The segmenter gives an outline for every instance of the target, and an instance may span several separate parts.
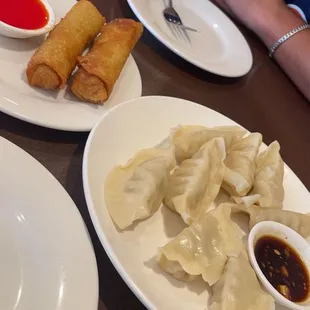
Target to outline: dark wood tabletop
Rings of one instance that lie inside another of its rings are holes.
[[[262,133],[266,144],[276,140],[280,142],[282,155],[285,161],[293,170],[310,191],[310,104],[296,88],[278,66],[268,57],[266,49],[255,35],[238,25],[248,41],[253,53],[254,61],[252,70],[244,77],[236,79],[231,79],[219,77],[199,69],[177,56],[160,43],[146,29],[142,38],[133,51],[133,55],[141,72],[143,87],[143,95],[162,95],[178,97],[196,102],[218,111],[239,123],[251,131],[257,131]],[[43,128],[20,121],[0,112],[0,135],[6,138],[22,148],[38,160],[58,179],[74,200],[86,224],[91,236],[95,251],[99,270],[100,292],[99,310],[145,309],[122,280],[112,265],[103,249],[92,225],[87,209],[83,191],[81,171],[83,152],[88,133],[70,133]],[[136,18],[125,0],[93,0],[108,20],[118,17]]]

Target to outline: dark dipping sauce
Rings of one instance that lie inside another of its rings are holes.
[[[303,302],[309,297],[309,276],[307,267],[296,251],[288,244],[284,241],[276,237],[267,235],[262,237],[256,242],[254,251],[257,262],[260,268],[267,279],[279,293],[292,302]]]

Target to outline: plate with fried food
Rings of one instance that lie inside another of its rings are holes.
[[[26,39],[16,39],[0,36],[0,111],[25,121],[45,127],[69,131],[89,131],[108,110],[121,102],[139,97],[142,93],[142,84],[139,70],[131,53],[143,32],[142,24],[129,19],[117,19],[107,22],[105,18],[89,0],[72,1],[51,0],[50,3],[56,15],[56,24],[52,31],[46,36],[39,36]]]
[[[277,222],[294,230],[304,239],[310,238],[309,192],[289,167],[284,163],[280,148],[281,141],[274,141],[267,146],[261,133],[248,131],[232,120],[210,109],[186,100],[168,97],[151,96],[138,98],[122,104],[114,108],[100,120],[90,133],[85,149],[83,161],[83,185],[88,208],[96,231],[103,246],[115,267],[126,283],[148,309],[211,310],[278,310],[283,309],[268,292],[263,290],[248,257],[247,242],[249,233],[256,224],[267,221]],[[294,282],[288,277],[284,286]],[[113,139],[109,138],[113,131]]]

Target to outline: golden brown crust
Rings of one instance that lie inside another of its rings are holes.
[[[76,65],[77,58],[91,41],[96,37],[105,21],[104,18],[90,1],[86,0],[79,0],[71,9],[55,28],[50,32],[46,40],[34,54],[28,64],[26,72],[29,84],[35,86],[46,88],[63,88]],[[56,79],[45,76],[51,72],[58,74],[58,85],[49,82]],[[44,65],[51,68],[53,71],[43,70],[36,72],[40,65]]]
[[[77,73],[72,83],[71,88],[72,92],[81,100],[99,104],[106,100],[108,96],[104,83],[97,77],[88,73],[82,68],[80,68]]]
[[[61,81],[58,75],[52,68],[47,65],[43,64],[40,64],[36,66],[33,66],[33,69],[31,81],[31,85],[36,86],[44,85],[45,90],[46,89],[54,89],[58,88],[61,82]]]
[[[87,83],[85,79],[81,80],[81,75],[77,74],[74,78],[74,89],[71,90],[75,93],[79,93],[78,97],[88,98],[87,100],[91,102],[104,102],[109,97],[118,78],[132,50],[143,32],[143,27],[141,23],[128,19],[117,19],[103,26],[101,34],[95,42],[89,53],[85,56],[78,57],[78,60],[80,67],[79,71],[83,69],[86,72],[91,76],[97,77],[98,84],[105,88],[105,91],[98,91],[96,94],[96,99],[93,99],[91,92],[93,91],[88,89],[82,84]],[[98,93],[102,94],[107,93],[107,97],[103,96],[99,99]],[[94,87],[93,82],[92,83],[92,87]]]

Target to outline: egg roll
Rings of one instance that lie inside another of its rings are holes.
[[[143,27],[141,23],[128,19],[116,19],[102,27],[101,34],[95,41],[93,46],[86,56],[78,57],[78,62],[80,67],[73,80],[71,87],[73,93],[82,100],[94,103],[102,103],[108,99],[119,76],[132,50],[143,32]]]
[[[86,47],[93,41],[100,31],[101,28],[105,22],[104,18],[93,4],[87,0],[79,0],[66,15],[55,27],[49,34],[47,38],[32,57],[28,64],[26,71],[27,78],[30,85],[48,89],[52,89],[63,88],[76,65],[78,56],[82,54]]]

